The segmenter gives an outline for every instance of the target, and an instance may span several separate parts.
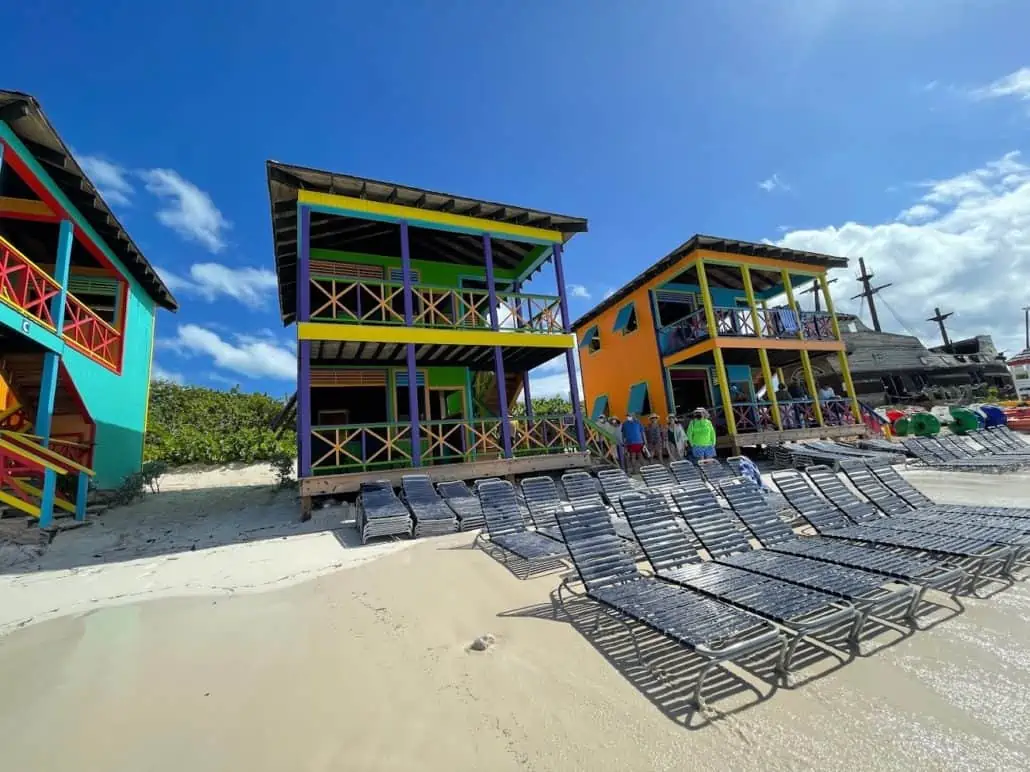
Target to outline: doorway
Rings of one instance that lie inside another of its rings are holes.
[[[673,368],[669,370],[674,408],[677,415],[686,415],[698,407],[710,408],[712,404],[709,376],[707,368],[692,368]]]

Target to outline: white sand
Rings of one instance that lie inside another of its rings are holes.
[[[1021,583],[989,599],[967,601],[965,612],[906,638],[886,632],[867,643],[870,653],[839,668],[827,655],[803,669],[804,683],[758,700],[770,687],[742,669],[711,684],[722,691],[708,716],[691,713],[685,701],[694,658],[652,636],[642,638],[652,670],[638,668],[619,626],[592,633],[592,605],[580,601],[569,605],[577,624],[552,615],[551,594],[560,579],[556,573],[522,582],[480,550],[471,550],[469,533],[361,550],[347,547],[349,526],[318,535],[314,529],[338,524],[342,509],[320,510],[312,524],[274,521],[296,513],[290,497],[255,491],[225,495],[219,506],[263,495],[264,503],[207,518],[206,530],[184,514],[166,546],[181,546],[215,529],[222,545],[173,556],[142,556],[136,538],[111,539],[132,560],[77,569],[62,564],[94,553],[60,543],[120,529],[111,525],[62,535],[43,559],[43,572],[7,576],[0,592],[0,606],[46,607],[24,597],[59,596],[51,621],[26,626],[0,639],[0,757],[4,770],[550,770],[1027,769],[1030,759],[1030,588]],[[1030,478],[962,476],[964,486],[913,476],[918,485],[943,500],[954,500],[971,485],[977,502],[1027,502]],[[141,532],[152,531],[163,495],[135,508]],[[471,640],[490,631],[498,642],[484,653],[468,651]],[[111,607],[110,603],[172,595],[207,595]],[[273,590],[277,582],[318,577]],[[252,540],[231,545],[233,531]],[[354,561],[363,552],[383,559]]]

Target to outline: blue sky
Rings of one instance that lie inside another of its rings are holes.
[[[151,262],[169,278],[183,309],[159,317],[157,371],[186,382],[285,393],[293,391],[292,331],[278,323],[264,164],[268,158],[587,217],[591,231],[573,240],[565,254],[576,316],[695,232],[865,257],[880,277],[896,285],[885,293],[887,326],[933,338],[932,305],[954,310],[953,335],[990,332],[1010,354],[1022,347],[1021,306],[1030,302],[1030,61],[1026,44],[1030,5],[1002,0],[909,2],[809,0],[710,2],[515,0],[350,3],[280,2],[77,3],[52,1],[0,10],[5,41],[4,86],[35,94]],[[840,310],[853,311],[856,286],[848,271],[834,286]],[[542,368],[534,393],[567,391],[554,368]]]

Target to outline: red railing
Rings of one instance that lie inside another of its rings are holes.
[[[55,329],[51,306],[51,300],[60,293],[60,285],[42,269],[36,265],[2,237],[0,237],[0,299],[25,314],[35,319],[51,330]]]
[[[121,334],[73,295],[69,293],[66,296],[63,330],[64,338],[73,346],[103,365],[117,371],[120,365],[122,340]]]

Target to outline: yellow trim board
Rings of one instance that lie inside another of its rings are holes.
[[[680,351],[663,358],[663,366],[668,367],[690,359],[701,354],[709,352],[715,348],[715,341],[710,338]]]
[[[0,491],[0,502],[36,518],[40,518],[40,509],[4,491]]]
[[[61,475],[67,474],[67,469],[56,465],[47,460],[41,458],[30,451],[19,445],[0,439],[0,448],[13,452],[32,462]]]
[[[556,243],[563,243],[563,236],[561,232],[552,230],[519,225],[444,212],[439,212],[339,195],[300,190],[298,196],[298,203],[346,210],[353,212],[412,221],[419,221],[445,226],[527,238]]]
[[[24,493],[42,498],[43,492],[39,489],[24,480],[13,478],[9,478],[12,485],[18,488]],[[59,496],[54,495],[54,506],[73,514],[77,513],[75,504]]]
[[[0,435],[11,442],[20,447],[25,447],[30,453],[47,458],[64,467],[87,474],[89,476],[94,476],[94,471],[82,465],[51,449],[42,446],[30,438],[40,438],[36,435],[32,435],[6,430],[0,430]]]
[[[574,349],[577,343],[574,334],[544,334],[446,329],[393,326],[352,325],[318,322],[299,322],[298,327],[298,340],[313,340],[353,342],[406,343],[469,346],[494,346]]]
[[[51,217],[55,216],[52,210],[42,201],[18,198],[14,197],[0,197],[0,214],[27,215],[45,217]]]

